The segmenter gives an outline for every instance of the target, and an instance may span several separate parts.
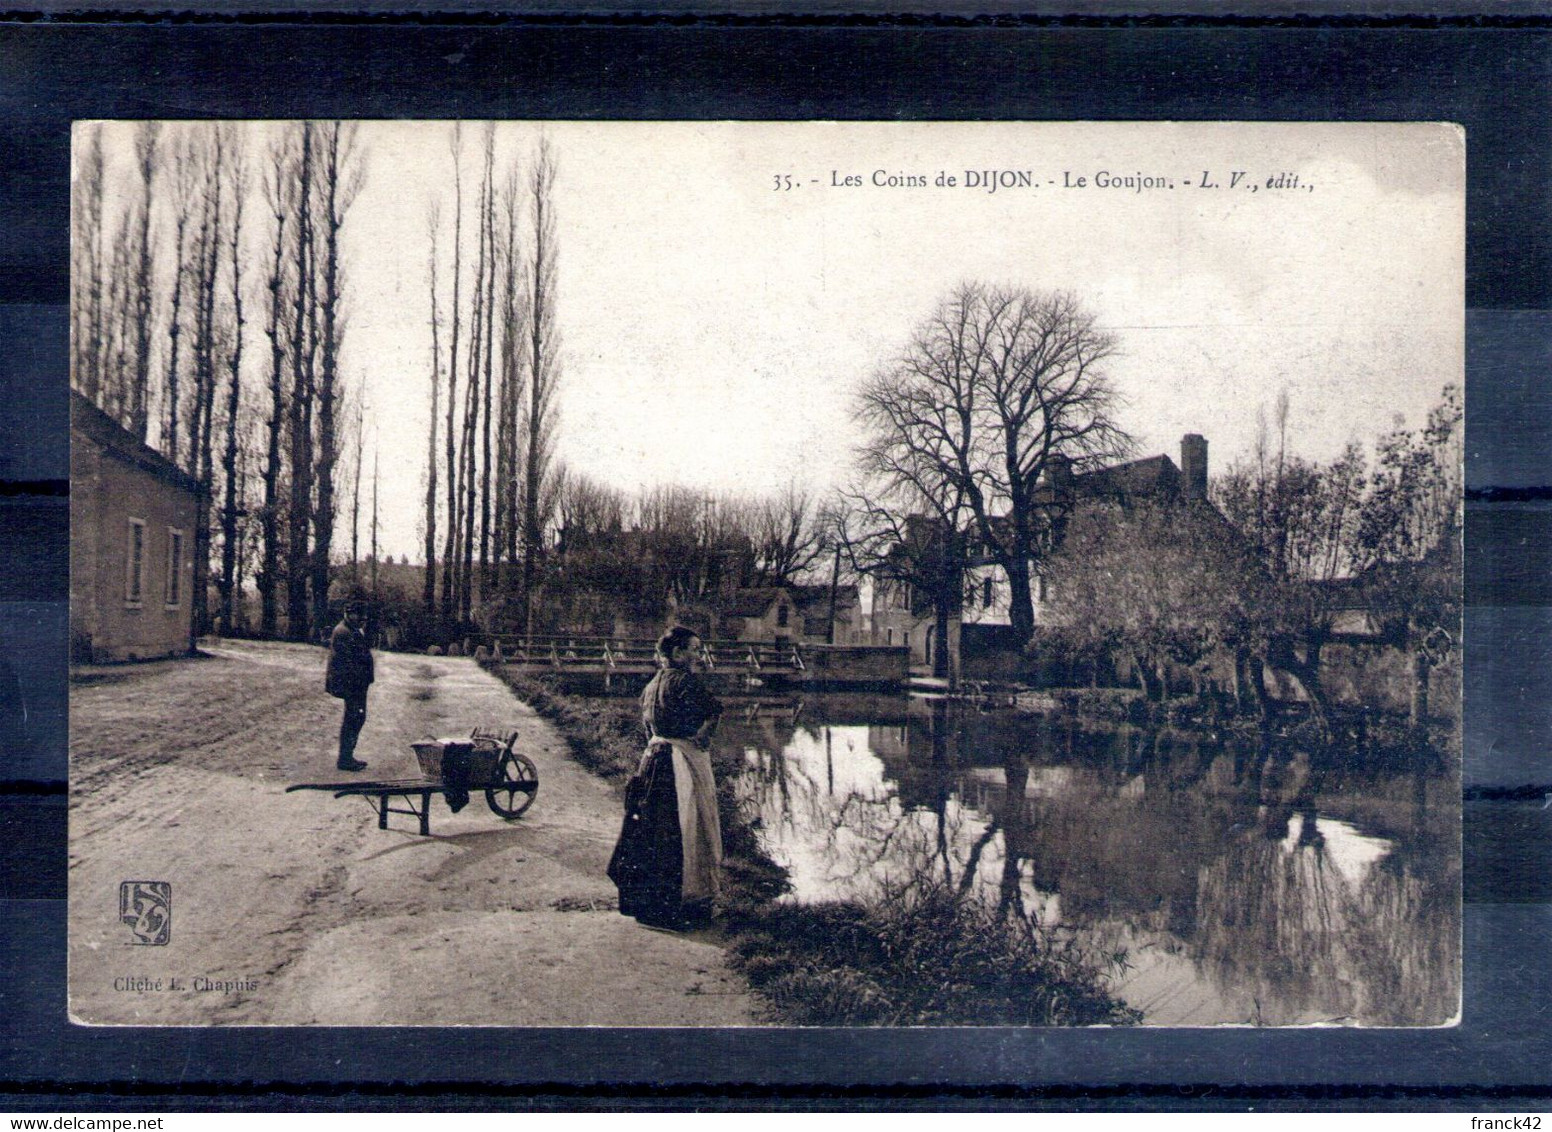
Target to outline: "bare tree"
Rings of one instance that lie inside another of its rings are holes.
[[[227,131],[219,125],[210,130],[203,179],[203,196],[199,233],[195,242],[194,335],[191,352],[194,367],[195,389],[189,469],[208,492],[198,512],[194,535],[194,583],[191,596],[192,616],[196,632],[204,632],[209,625],[210,525],[210,491],[214,478],[214,414],[221,350],[230,330],[219,325],[217,309],[223,241],[224,209],[229,140]]]
[[[524,410],[522,488],[523,593],[526,611],[526,632],[532,632],[534,590],[543,551],[543,528],[553,507],[551,464],[554,426],[554,396],[560,377],[555,303],[557,244],[554,226],[553,203],[556,163],[548,138],[541,138],[530,178],[534,246],[529,261],[529,396]]]
[[[319,222],[322,237],[321,266],[314,316],[321,322],[317,345],[318,351],[316,497],[312,567],[313,626],[322,628],[327,622],[331,555],[335,517],[334,469],[338,456],[336,405],[339,395],[339,355],[344,337],[343,300],[343,268],[338,237],[360,186],[360,166],[356,159],[354,127],[335,121],[320,129],[319,186]]]
[[[520,188],[516,166],[509,171],[503,193],[503,230],[505,237],[502,260],[502,359],[498,400],[495,539],[498,567],[497,590],[505,591],[512,580],[512,570],[518,561],[518,421],[521,411],[523,352],[520,347],[527,315],[526,299],[519,285],[522,269],[518,259],[517,212]]]
[[[73,292],[71,351],[72,384],[95,403],[101,398],[103,356],[105,345],[104,308],[104,270],[103,259],[106,164],[101,125],[82,126],[87,141],[80,148],[72,188],[72,239],[71,272]]]
[[[480,575],[482,592],[488,594],[492,588],[491,552],[492,418],[495,341],[494,326],[497,265],[494,165],[495,123],[487,123],[485,138],[485,200],[482,221],[486,231],[487,265],[483,306],[485,318],[483,328],[484,345],[483,394],[481,429],[482,434],[480,544]]]
[[[623,530],[629,505],[624,494],[562,464],[557,467],[555,477],[557,488],[557,518],[569,545],[602,534]]]
[[[313,473],[312,422],[313,417],[315,340],[311,333],[314,326],[311,300],[316,290],[313,275],[313,231],[314,129],[312,123],[303,123],[300,129],[300,154],[297,166],[297,234],[295,244],[296,283],[293,296],[290,353],[291,368],[290,433],[290,496],[287,549],[287,632],[293,640],[309,638],[307,590]]]
[[[447,528],[444,545],[441,606],[444,621],[451,622],[455,617],[457,594],[458,531],[460,526],[459,496],[455,473],[455,416],[460,333],[461,243],[462,202],[461,179],[461,125],[455,122],[450,143],[454,178],[454,207],[452,316],[449,341],[448,392],[446,428],[445,432],[447,481]]]
[[[438,234],[440,223],[439,203],[434,199],[430,204],[427,219],[429,243],[428,267],[430,299],[430,322],[432,334],[431,369],[431,389],[424,525],[425,531],[425,569],[423,605],[428,616],[435,612],[436,582],[438,452],[437,447],[441,359],[440,324],[437,289]],[[359,481],[359,443],[358,439],[358,477]]]
[[[934,621],[931,656],[934,677],[956,679],[948,647],[950,620],[962,607],[966,554],[966,529],[971,516],[962,496],[952,484],[923,481],[920,485],[896,483],[882,491],[877,477],[870,474],[864,453],[862,485],[841,489],[831,522],[842,553],[852,573],[871,578],[883,602],[897,602],[913,614],[930,612]]]
[[[235,577],[235,627],[245,632],[251,629],[244,595],[247,578],[260,553],[259,535],[260,526],[250,508],[243,513],[238,531],[239,552],[237,558]],[[253,468],[261,464],[259,443],[257,435],[259,420],[254,413],[245,414],[240,447],[238,496],[245,501],[249,499],[248,484]]]
[[[703,495],[676,485],[659,485],[642,491],[637,500],[636,510],[643,552],[650,560],[656,579],[653,587],[662,595],[682,604],[699,598],[705,572],[701,565],[703,554],[701,512],[707,501]]]
[[[379,456],[376,440],[374,436],[374,470],[370,537],[371,543],[370,557],[371,569],[371,590],[374,604],[380,599],[379,578],[378,509],[379,491]]]
[[[198,195],[199,181],[199,164],[193,137],[185,129],[174,143],[172,158],[173,261],[173,286],[167,327],[168,351],[165,372],[165,411],[163,429],[164,452],[173,463],[178,463],[180,450],[180,352],[184,315],[182,307],[185,281],[190,271],[187,235]]]
[[[364,404],[358,403],[355,425],[355,439],[352,481],[351,560],[353,584],[359,586],[359,527],[361,503],[361,479],[364,466]]]
[[[231,351],[227,359],[228,385],[225,446],[222,459],[224,496],[221,514],[222,542],[221,572],[218,585],[221,626],[228,629],[234,622],[237,579],[239,523],[242,502],[238,484],[239,418],[244,327],[241,242],[244,205],[249,190],[247,164],[240,147],[234,147],[230,167],[232,198],[232,218],[228,246],[229,252],[231,320]]]
[[[194,529],[195,584],[190,598],[197,632],[209,626],[209,585],[220,594],[220,616],[227,625],[239,619],[246,548],[256,537],[262,630],[277,630],[279,586],[287,588],[287,631],[300,638],[309,630],[309,580],[315,603],[326,603],[333,522],[339,401],[345,393],[338,362],[344,334],[344,267],[339,236],[362,175],[350,127],[307,124],[289,129],[271,146],[262,183],[268,300],[262,317],[269,342],[266,441],[255,454],[248,449],[256,437],[255,405],[244,387],[249,290],[244,264],[251,195],[246,159],[252,134],[228,125],[180,125],[168,133],[152,122],[134,130],[131,162],[118,196],[126,202],[111,228],[112,264],[102,261],[107,169],[100,133],[85,135],[73,218],[78,295],[73,314],[72,380],[143,441],[155,442],[204,486],[207,498]],[[264,487],[255,523],[247,522],[246,477],[256,469]],[[218,523],[222,547],[219,568],[212,570],[212,527]],[[158,294],[170,282],[170,299]]]
[[[263,499],[261,515],[261,563],[256,583],[260,594],[262,634],[270,638],[278,634],[278,593],[280,584],[282,485],[283,474],[282,443],[287,421],[287,404],[285,378],[286,352],[289,335],[286,315],[291,303],[286,293],[287,219],[292,213],[294,183],[289,175],[291,160],[289,138],[283,138],[272,144],[264,187],[266,204],[274,225],[267,293],[268,312],[266,334],[270,342],[269,401],[266,456],[262,469]]]
[[[1012,628],[1022,641],[1034,632],[1030,565],[1042,556],[1051,519],[1037,488],[1053,455],[1065,457],[1080,471],[1125,454],[1131,442],[1112,417],[1118,398],[1102,367],[1116,346],[1072,295],[966,283],[956,288],[916,329],[903,351],[877,370],[861,391],[857,415],[866,432],[864,448],[867,470],[885,490],[967,507],[978,540],[1010,579]]]
[[[832,546],[812,496],[793,481],[776,493],[755,501],[749,508],[749,533],[755,552],[755,583],[759,585],[779,585],[788,583],[813,566]]]
[[[469,332],[470,342],[458,475],[463,509],[461,537],[462,555],[459,567],[459,593],[458,612],[461,620],[468,621],[472,617],[474,589],[475,548],[479,533],[477,501],[479,497],[479,446],[482,399],[481,387],[487,352],[487,277],[493,262],[490,226],[491,210],[489,202],[492,178],[492,135],[487,130],[484,163],[477,208],[477,254]]]
[[[127,424],[128,389],[125,375],[130,364],[131,321],[132,317],[131,265],[133,260],[132,229],[126,214],[114,235],[103,316],[104,328],[103,356],[99,400],[101,407],[122,424]]]
[[[131,376],[128,413],[130,431],[143,443],[147,440],[149,419],[151,344],[154,286],[151,228],[154,183],[158,165],[158,142],[161,124],[147,121],[137,125],[134,142],[135,165],[138,176],[138,197],[131,206],[135,211],[133,302],[133,372]]]

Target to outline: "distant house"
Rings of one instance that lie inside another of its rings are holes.
[[[1186,434],[1181,441],[1181,459],[1179,467],[1164,453],[1075,475],[1065,457],[1052,457],[1035,502],[1053,515],[1051,542],[1058,543],[1071,515],[1085,506],[1103,502],[1120,503],[1207,501],[1208,441],[1198,434]],[[1010,626],[1011,589],[1005,572],[983,549],[972,546],[966,576],[963,624],[989,628]],[[1037,626],[1053,596],[1037,562],[1031,565],[1031,592]],[[997,635],[980,631],[973,635],[990,639]]]
[[[1058,544],[1072,515],[1085,506],[1101,502],[1190,501],[1207,499],[1208,441],[1197,433],[1183,436],[1179,465],[1163,454],[1076,474],[1066,457],[1052,456],[1034,502],[1051,517],[1047,550]],[[1018,652],[1023,645],[1011,635],[1011,587],[1006,573],[985,547],[971,540],[958,603],[947,619],[950,674],[987,674],[991,657]],[[937,646],[937,619],[930,595],[903,581],[875,578],[868,617],[873,645],[908,646],[913,667],[932,666]],[[1031,563],[1031,593],[1037,627],[1055,597],[1036,561]],[[924,517],[911,517],[909,529],[917,539],[916,526],[932,524]]]
[[[934,591],[922,582],[922,575],[940,556],[943,525],[928,517],[917,515],[906,517],[901,545],[891,552],[892,562],[870,579],[868,610],[864,620],[868,628],[864,642],[877,647],[907,648],[911,667],[933,667],[940,647],[946,647],[950,673],[957,675],[960,615],[956,585],[955,600],[947,622],[947,642],[939,643]]]
[[[1374,565],[1359,574],[1310,583],[1319,592],[1318,603],[1329,612],[1332,637],[1350,642],[1403,644],[1407,612],[1398,606],[1398,598],[1405,597],[1415,601],[1420,594],[1433,594],[1431,605],[1452,605],[1441,591],[1456,590],[1456,600],[1463,570],[1463,548],[1458,529],[1453,525],[1420,559],[1391,565],[1386,570]],[[1432,612],[1443,616],[1445,610],[1436,608]]]
[[[71,499],[70,624],[73,656],[78,660],[100,662],[182,655],[191,651],[194,640],[191,599],[199,550],[195,544],[197,519],[204,493],[199,482],[136,438],[80,394],[71,391]]]
[[[859,620],[860,604],[857,586],[838,586],[835,591],[833,636],[831,618],[831,588],[827,585],[793,585],[736,589],[721,602],[713,635],[717,638],[751,643],[844,644],[861,644]]]
[[[932,596],[921,588],[903,580],[879,578],[873,581],[870,617],[871,631],[869,643],[876,646],[908,648],[911,666],[932,667],[939,645],[936,611],[932,603]],[[948,645],[951,672],[957,672],[960,645],[961,612],[956,609],[948,616]]]
[[[801,641],[805,644],[824,644],[851,645],[868,643],[862,637],[859,588],[855,585],[840,585],[835,588],[832,608],[832,590],[828,584],[802,585],[793,584],[790,589],[802,620]],[[833,626],[831,621],[833,607]]]
[[[716,636],[721,639],[752,643],[791,644],[802,636],[802,622],[797,603],[786,586],[748,588],[735,591],[721,607]]]

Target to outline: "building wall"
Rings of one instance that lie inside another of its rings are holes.
[[[833,643],[829,639],[829,608],[827,602],[809,606],[809,617],[802,617],[795,608],[794,616],[798,624],[798,638],[803,645],[867,645],[871,639],[863,637],[858,626],[857,607],[854,603],[842,601],[837,604],[833,630]],[[810,632],[810,627],[819,631]]]
[[[98,662],[148,658],[184,654],[190,649],[196,500],[189,492],[117,457],[76,432],[71,439],[71,638],[76,656]],[[125,600],[130,518],[143,520],[144,534],[141,599],[137,605]],[[176,605],[167,603],[169,527],[183,531]]]
[[[872,643],[874,647],[903,648],[907,651],[910,665],[915,668],[931,667],[937,629],[935,616],[930,611],[919,616],[908,610],[895,608],[881,609],[876,608],[873,617]],[[948,619],[948,642],[950,675],[957,677],[958,673],[960,646],[960,623],[958,617],[952,616]]]
[[[1004,571],[997,565],[970,566],[966,570],[966,600],[961,618],[966,624],[1011,625],[1011,613],[1010,609],[1011,589]]]
[[[999,565],[987,564],[968,567],[966,571],[967,600],[962,615],[963,623],[992,626],[1011,626],[1011,585],[1005,572]],[[1036,625],[1041,622],[1050,602],[1049,588],[1037,565],[1030,563],[1031,598]]]
[[[913,663],[920,663],[920,657],[925,647],[924,639],[926,627],[932,623],[931,619],[919,617],[907,610],[893,608],[875,609],[873,617],[873,644],[877,646],[910,648]]]
[[[770,643],[784,639],[789,642],[799,641],[803,635],[803,621],[797,606],[787,594],[777,597],[761,617],[752,616],[740,618],[741,626],[733,639],[747,643]],[[780,611],[784,607],[787,611],[787,624],[782,626]]]
[[[904,682],[908,675],[909,662],[906,650],[902,648],[856,647],[818,645],[802,650],[806,668],[804,680],[819,682],[858,683],[897,685]]]

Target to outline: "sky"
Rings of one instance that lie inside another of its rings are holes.
[[[957,283],[969,280],[1072,292],[1120,342],[1107,372],[1124,400],[1119,422],[1138,439],[1138,455],[1178,454],[1183,432],[1207,436],[1213,475],[1251,451],[1259,414],[1289,392],[1288,448],[1317,461],[1402,423],[1417,426],[1445,383],[1462,381],[1464,350],[1464,137],[1444,124],[1042,123],[506,123],[497,125],[497,168],[527,168],[541,130],[554,145],[562,376],[557,454],[571,467],[626,490],[670,481],[705,491],[762,494],[793,480],[821,493],[846,476],[854,435],[848,410],[855,389]],[[342,364],[366,402],[366,465],[379,459],[381,547],[418,560],[430,363],[426,214],[434,198],[451,225],[450,123],[369,122],[358,129],[365,178],[344,230],[350,320]],[[474,195],[481,124],[464,126],[464,193]],[[987,192],[983,170],[1011,170],[1013,183]]]

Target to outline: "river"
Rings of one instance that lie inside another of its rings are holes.
[[[1460,783],[1441,759],[1407,767],[1235,743],[1208,731],[1118,725],[1092,730],[1016,712],[894,696],[813,695],[730,699],[718,740],[744,752],[737,797],[771,857],[789,871],[792,901],[860,899],[929,879],[1034,916],[1045,926],[1079,935],[1100,954],[1125,954],[1125,967],[1112,977],[1114,991],[1153,1025],[1442,1025],[1457,1016],[1460,984]]]

